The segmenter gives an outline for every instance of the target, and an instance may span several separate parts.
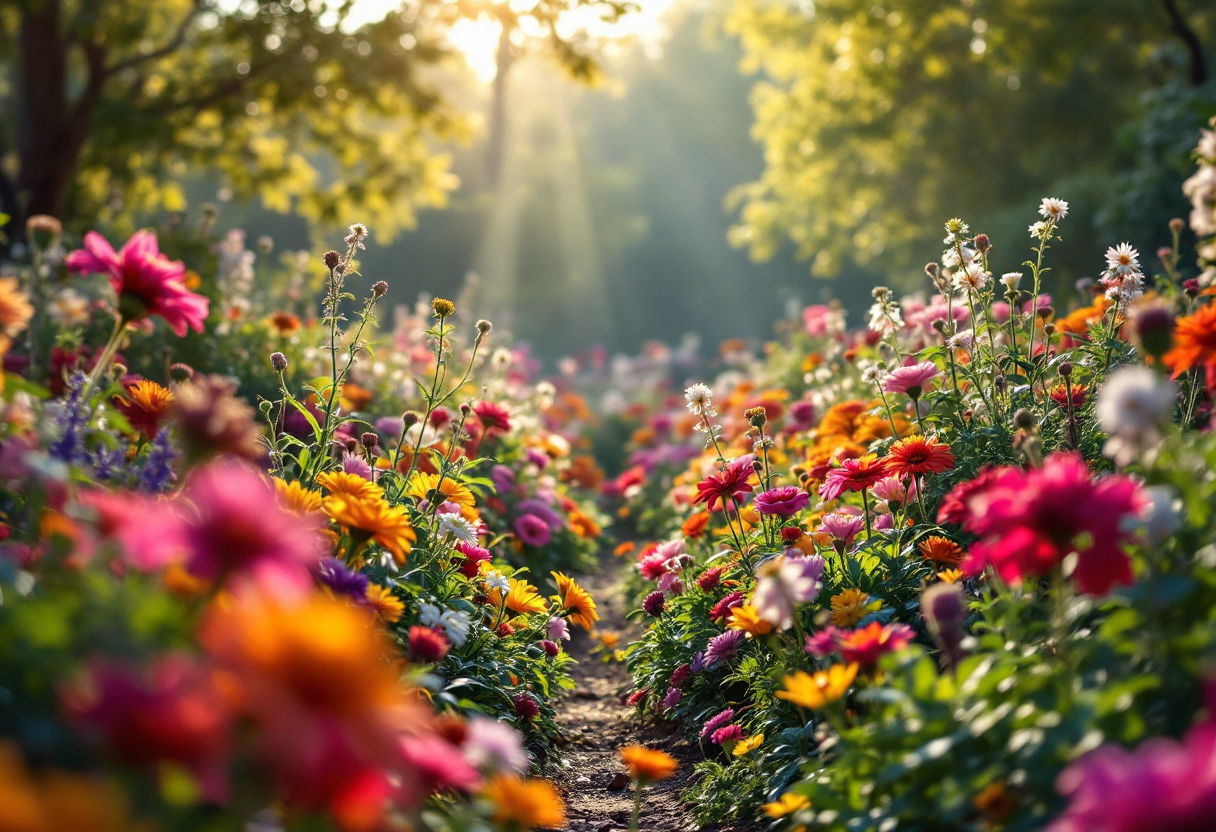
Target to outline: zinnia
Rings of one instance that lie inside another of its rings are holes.
[[[742,504],[744,496],[752,492],[753,488],[749,481],[753,474],[749,459],[735,461],[718,473],[711,475],[697,484],[697,496],[693,499],[694,504],[707,503],[707,508],[711,511],[725,511],[728,503],[736,507]]]
[[[513,526],[521,541],[528,545],[535,547],[543,547],[551,541],[551,532],[548,524],[535,514],[523,514],[515,520]]]
[[[881,624],[873,621],[866,627],[839,634],[838,647],[846,663],[869,667],[874,665],[883,655],[901,649],[909,644],[915,633],[909,626],[901,624]]]
[[[885,461],[887,470],[898,477],[919,476],[930,473],[940,473],[952,469],[955,464],[955,457],[948,446],[931,437],[927,438],[921,435],[914,435],[896,441],[891,447]]]
[[[861,491],[868,489],[887,475],[885,460],[878,460],[875,455],[868,455],[853,459],[846,459],[841,462],[840,466],[829,470],[819,492],[820,496],[827,500],[837,499],[842,493]]]
[[[209,299],[188,290],[184,284],[185,266],[179,261],[171,261],[159,252],[156,238],[150,231],[142,230],[135,233],[117,254],[101,234],[91,231],[84,236],[84,248],[68,255],[65,262],[68,269],[78,273],[108,275],[112,287],[118,298],[118,307],[124,321],[133,322],[152,316],[162,317],[178,336],[184,336],[189,327],[200,333],[209,311]]]

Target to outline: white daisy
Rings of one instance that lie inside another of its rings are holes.
[[[1108,264],[1108,270],[1123,275],[1141,271],[1138,259],[1138,251],[1128,243],[1124,242],[1115,247],[1108,248],[1105,256]]]
[[[485,576],[485,581],[489,590],[498,590],[501,592],[508,592],[510,588],[509,580],[500,572],[496,570],[489,570]]]
[[[1143,366],[1124,367],[1111,374],[1100,390],[1096,407],[1096,413],[1100,427],[1110,435],[1103,449],[1104,454],[1122,466],[1126,466],[1157,446],[1161,440],[1160,426],[1171,418],[1177,401],[1178,389],[1174,382],[1160,379],[1155,371]]]
[[[1067,216],[1069,207],[1066,201],[1056,198],[1044,198],[1041,203],[1039,212],[1042,217],[1058,224],[1063,219]]]
[[[1023,277],[1023,273],[1019,272],[1009,272],[1002,275],[1000,279],[1002,284],[1011,292],[1017,290]]]
[[[1050,224],[1044,221],[1039,221],[1029,226],[1029,233],[1032,239],[1043,240],[1049,236],[1050,232]]]
[[[467,543],[475,543],[477,539],[477,530],[470,521],[457,514],[445,514],[438,515],[438,528],[441,536],[450,536]]]
[[[715,415],[712,405],[713,390],[703,383],[696,383],[686,388],[685,394],[688,410],[694,415],[707,417]]]

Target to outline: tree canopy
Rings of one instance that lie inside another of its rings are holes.
[[[164,0],[158,3],[117,3],[104,0],[19,0],[0,9],[0,210],[19,220],[33,213],[88,217],[101,222],[150,210],[178,210],[184,206],[183,176],[213,170],[237,197],[260,197],[272,210],[295,210],[309,220],[334,223],[356,214],[385,234],[412,224],[417,208],[441,205],[455,181],[435,140],[460,137],[470,126],[445,98],[435,66],[449,51],[443,33],[461,14],[480,14],[494,4],[457,5],[436,0],[409,0],[376,22],[352,25],[353,0]],[[517,14],[552,23],[565,9],[601,5],[618,14],[629,4],[596,0],[538,0]],[[558,57],[575,72],[585,72],[592,56],[554,28],[551,42]]]
[[[924,229],[960,214],[988,230],[1016,231],[1041,196],[1056,195],[1084,203],[1067,232],[1106,239],[1115,227],[1136,220],[1142,230],[1184,209],[1175,193],[1161,197],[1154,189],[1185,175],[1189,147],[1216,97],[1212,75],[1216,6],[1181,0],[963,0],[946,4],[933,0],[738,0],[730,24],[747,50],[746,68],[763,73],[753,92],[754,134],[764,145],[766,167],[761,177],[734,192],[739,217],[731,239],[763,259],[788,242],[822,275],[833,275],[852,263],[880,269],[913,269],[916,257],[935,254],[924,246]]]

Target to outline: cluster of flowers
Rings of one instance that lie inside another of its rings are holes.
[[[563,802],[551,783],[527,776],[553,751],[554,699],[573,687],[562,642],[598,620],[594,599],[564,572],[593,550],[602,522],[593,504],[598,468],[572,451],[572,399],[555,409],[556,390],[516,370],[509,350],[482,361],[490,323],[477,321],[470,348],[455,356],[455,304],[435,298],[423,329],[403,312],[393,337],[410,337],[430,349],[425,363],[412,345],[394,370],[379,366],[365,338],[386,285],[372,284],[361,301],[350,294],[366,229],[353,225],[345,253],[325,254],[325,299],[318,319],[304,324],[290,312],[256,318],[243,242],[230,236],[221,244],[222,286],[238,297],[201,295],[183,263],[166,258],[152,232],[139,231],[118,251],[93,231],[79,250],[64,253],[56,220],[35,216],[28,227],[33,262],[0,282],[0,324],[6,371],[0,422],[0,785],[5,828],[36,830],[201,829],[260,823],[300,829],[321,822],[345,830],[555,828],[565,823]],[[255,406],[237,395],[239,380],[207,372],[206,356],[257,333],[275,385]],[[158,320],[166,327],[200,358],[191,365],[153,349]],[[89,300],[82,319],[68,323],[49,306],[70,291]],[[425,370],[413,387],[383,380],[405,367]],[[213,331],[213,311],[221,309],[225,328]],[[327,343],[310,353],[301,342]]]
[[[924,269],[932,294],[903,297],[879,287],[865,330],[849,331],[837,306],[809,306],[795,332],[750,361],[727,366],[714,382],[637,402],[632,464],[606,488],[650,543],[617,549],[636,558],[633,584],[648,631],[625,652],[637,685],[628,702],[684,726],[707,754],[692,794],[702,823],[765,814],[797,829],[1079,829],[1127,832],[1206,828],[1216,794],[1209,777],[1213,704],[1202,694],[1216,650],[1213,482],[1216,441],[1208,430],[1216,387],[1216,317],[1209,260],[1192,279],[1180,270],[1182,220],[1150,271],[1128,243],[1109,248],[1099,278],[1077,282],[1081,303],[1065,315],[1045,290],[1045,258],[1069,212],[1066,201],[1048,197],[1030,230],[1032,253],[1023,270],[993,279],[994,243],[956,218],[947,223],[944,256]],[[1206,259],[1216,230],[1209,181],[1216,155],[1205,133],[1192,224]]]

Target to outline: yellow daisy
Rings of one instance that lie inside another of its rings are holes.
[[[317,483],[329,491],[332,496],[345,496],[358,499],[375,499],[383,497],[383,493],[380,487],[359,475],[338,471],[330,471],[317,476]]]
[[[430,474],[423,472],[417,472],[410,478],[406,493],[420,500],[429,499],[429,495],[437,489],[440,493],[444,495],[445,501],[449,501],[463,507],[473,507],[475,503],[475,498],[472,492],[464,485],[451,477],[445,476],[441,479],[439,474]]]
[[[838,627],[852,627],[868,613],[871,602],[870,596],[856,588],[850,588],[832,597],[830,601],[831,609],[831,622]]]

